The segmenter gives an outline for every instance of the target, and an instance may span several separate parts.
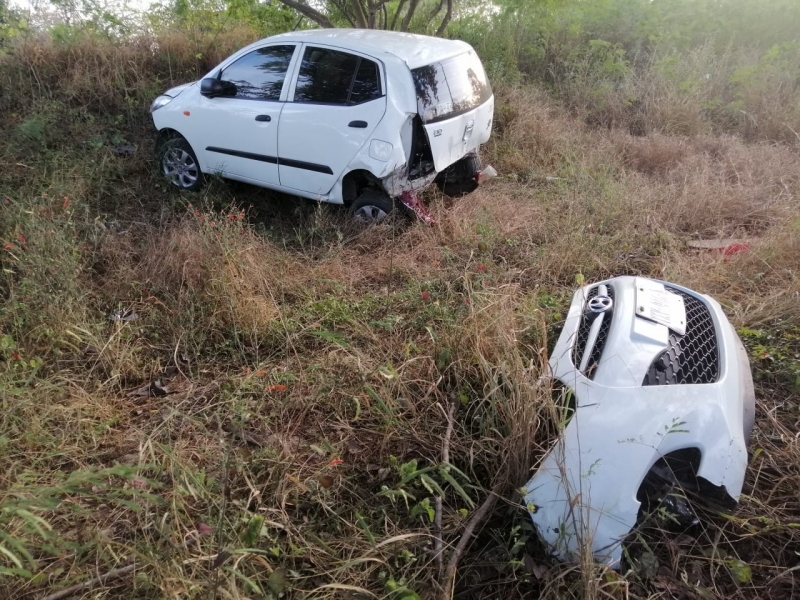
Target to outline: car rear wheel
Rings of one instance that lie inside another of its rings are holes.
[[[386,194],[376,190],[367,190],[357,197],[350,206],[349,211],[354,220],[360,223],[367,224],[374,224],[382,221],[388,217],[394,210],[394,201]]]
[[[165,140],[158,145],[156,155],[159,169],[172,185],[178,189],[194,191],[203,186],[203,175],[196,156],[190,145],[183,137],[177,136]]]
[[[473,152],[468,154],[458,161],[448,167],[437,175],[435,181],[440,190],[445,194],[453,198],[459,198],[471,193],[477,189],[479,185],[478,179],[483,165],[477,152]]]

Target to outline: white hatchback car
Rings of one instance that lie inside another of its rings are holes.
[[[157,131],[157,155],[160,169],[176,187],[191,190],[203,185],[203,174],[214,174],[315,200],[347,205],[355,216],[368,221],[384,217],[393,207],[396,198],[411,208],[420,207],[415,193],[435,181],[448,195],[461,195],[475,189],[480,178],[479,146],[490,138],[495,101],[482,64],[472,47],[464,42],[396,32],[337,29],[300,31],[278,35],[256,42],[229,57],[199,81],[172,88],[155,100],[150,108]]]

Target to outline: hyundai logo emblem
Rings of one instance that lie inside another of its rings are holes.
[[[590,299],[588,303],[588,308],[589,312],[597,314],[604,313],[612,308],[613,301],[610,297],[603,295],[599,295]]]

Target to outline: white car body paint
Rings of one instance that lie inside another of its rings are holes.
[[[494,109],[494,102],[493,98],[472,111],[447,120],[424,125],[433,150],[433,158],[436,170],[441,171],[461,158],[470,150],[488,141],[491,131],[491,125]],[[471,135],[468,139],[464,140],[465,132],[471,128]]]
[[[228,98],[207,98],[200,93],[200,81],[179,86],[164,93],[174,99],[152,112],[155,128],[174,130],[187,140],[195,152],[202,171],[321,201],[343,204],[343,178],[353,170],[366,170],[381,182],[389,196],[398,197],[405,191],[422,189],[433,181],[438,173],[478,148],[490,138],[494,107],[494,96],[472,110],[431,125],[425,125],[436,171],[411,179],[408,175],[412,136],[410,124],[418,112],[416,90],[410,70],[475,51],[465,42],[404,33],[367,30],[325,29],[286,33],[261,40],[239,50],[208,73],[205,78],[214,77],[238,59],[254,50],[275,45],[296,45],[279,100],[275,101]],[[326,47],[362,56],[378,63],[384,94],[382,98],[354,106],[338,106],[294,103],[293,98],[303,52],[307,46]],[[207,151],[208,146],[220,146],[248,154],[263,154],[326,166],[332,173],[290,167]],[[372,140],[381,140],[391,151],[376,158],[369,153]],[[347,124],[355,120],[367,121],[368,128],[354,129]],[[256,114],[270,114],[271,122],[254,123]],[[464,140],[465,130],[469,125],[471,135]],[[442,131],[433,138],[433,129]]]
[[[565,323],[549,362],[552,376],[574,392],[576,411],[526,487],[525,501],[540,535],[559,559],[577,561],[582,551],[589,550],[597,560],[617,569],[622,555],[622,542],[636,523],[640,505],[636,492],[655,461],[672,451],[696,447],[702,454],[697,475],[716,486],[723,486],[730,497],[738,501],[747,464],[747,439],[752,428],[754,392],[747,354],[719,304],[711,298],[673,284],[631,277],[621,277],[578,289],[574,296]],[[637,289],[649,285],[663,289],[664,285],[697,298],[709,310],[718,342],[718,373],[716,382],[643,386],[644,377],[657,357],[667,348],[670,329],[666,326],[637,315],[644,307],[637,303]],[[602,284],[613,288],[613,312],[603,351],[591,378],[573,363],[573,349],[590,289]]]

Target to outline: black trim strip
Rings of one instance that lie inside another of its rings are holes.
[[[333,171],[329,166],[313,163],[291,159],[279,158],[279,165],[285,166],[317,172],[326,174],[333,175]]]
[[[291,159],[282,158],[240,151],[210,146],[205,150],[213,152],[249,159],[268,163],[281,165],[326,174],[333,175],[333,171],[329,166]]]
[[[209,151],[234,156],[278,165],[278,158],[276,157],[252,153],[216,147],[210,146],[205,149]]]

